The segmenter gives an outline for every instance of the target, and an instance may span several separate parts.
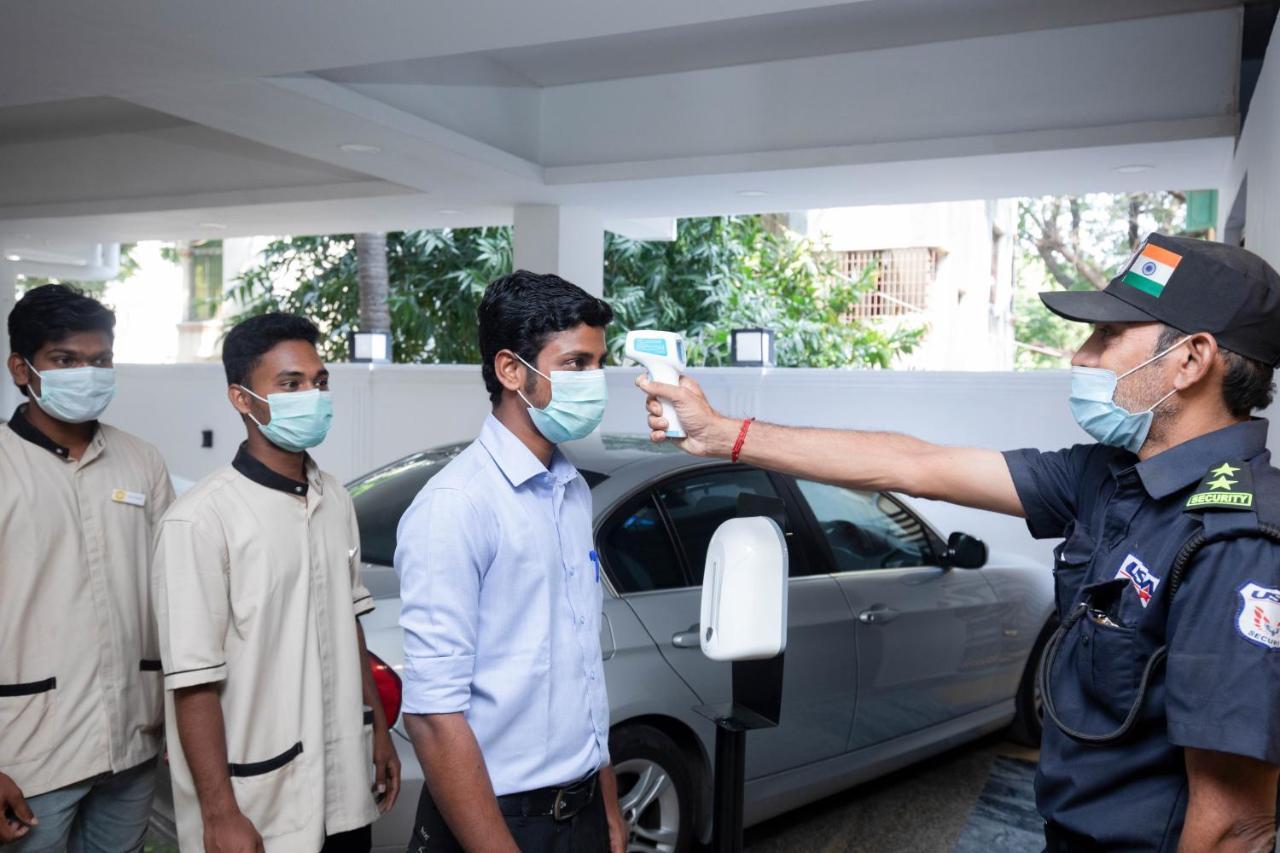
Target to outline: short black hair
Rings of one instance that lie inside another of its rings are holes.
[[[1233,417],[1242,419],[1250,416],[1254,411],[1264,409],[1271,405],[1275,394],[1274,368],[1259,361],[1220,347],[1219,352],[1225,367],[1222,383],[1222,394],[1224,405]],[[1174,345],[1187,335],[1181,330],[1165,325],[1162,329],[1154,352],[1158,353]]]
[[[11,350],[29,361],[47,343],[61,341],[71,334],[87,331],[102,331],[114,338],[115,315],[111,309],[76,288],[62,284],[47,284],[35,288],[25,293],[10,312],[7,323]]]
[[[62,284],[46,284],[27,291],[10,312],[7,322],[11,350],[29,363],[44,345],[61,341],[71,334],[88,331],[102,331],[114,340],[115,315],[111,309],[74,287]],[[20,390],[27,395],[27,386],[19,385]]]
[[[506,348],[532,364],[550,336],[582,324],[603,329],[613,320],[613,311],[607,303],[555,274],[537,274],[519,269],[512,274],[496,279],[487,287],[478,309],[479,345],[482,361],[482,374],[491,402],[496,406],[500,401],[503,388],[496,375],[494,360],[497,353]]]
[[[319,339],[319,329],[309,320],[300,316],[278,312],[271,312],[244,320],[232,328],[223,342],[222,359],[228,385],[243,385],[247,380],[249,374],[258,364],[263,356],[281,342],[299,340],[315,345]]]

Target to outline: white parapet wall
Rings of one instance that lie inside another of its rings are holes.
[[[936,443],[1004,449],[1026,447],[1056,449],[1087,440],[1071,419],[1065,402],[1070,382],[1066,371],[974,373],[729,368],[692,371],[716,406],[731,416],[753,415],[785,424],[905,432]],[[329,438],[314,454],[322,466],[344,481],[417,450],[473,438],[490,407],[477,366],[334,365],[331,371],[336,414]],[[225,379],[219,364],[119,366],[119,392],[106,420],[158,445],[175,477],[194,481],[231,460],[245,430],[227,400]],[[915,501],[944,535],[958,529],[983,537],[995,549],[1032,556],[1047,563],[1050,543],[1033,543],[1020,520],[929,501]],[[610,401],[603,429],[607,432],[645,433],[643,395],[633,386],[636,368],[609,368]],[[201,448],[202,430],[213,430],[213,448]]]
[[[693,371],[716,406],[735,416],[753,415],[786,424],[901,431],[935,442],[1001,449],[1030,446],[1056,449],[1084,439],[1065,408],[1068,382],[1066,372],[1006,373],[954,373],[731,368]],[[473,438],[489,408],[478,366],[373,366],[341,364],[332,367],[336,415],[329,439],[314,453],[321,465],[345,481],[416,450]],[[196,480],[231,460],[245,430],[226,399],[226,382],[219,364],[123,365],[119,367],[119,393],[106,419],[158,445],[177,478]],[[1047,559],[1048,545],[1032,543],[1021,521],[930,502],[919,503],[944,534],[959,528],[983,537],[995,548]],[[633,386],[636,369],[609,368],[610,397],[604,431],[644,433],[643,395]],[[201,448],[202,431],[213,430],[213,448]]]

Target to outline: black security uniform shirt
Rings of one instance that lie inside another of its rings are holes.
[[[1280,765],[1280,546],[1260,537],[1239,538],[1207,545],[1190,564],[1171,607],[1167,595],[1169,569],[1181,547],[1203,527],[1232,523],[1280,500],[1266,442],[1267,422],[1256,418],[1189,441],[1141,462],[1129,451],[1095,444],[1046,453],[1028,449],[1005,454],[1031,533],[1038,538],[1066,537],[1055,550],[1056,604],[1063,619],[1082,601],[1090,611],[1065,638],[1050,678],[1059,717],[1074,730],[1090,734],[1115,731],[1136,698],[1141,672],[1155,650],[1167,642],[1168,661],[1156,672],[1136,730],[1122,743],[1103,747],[1078,744],[1046,718],[1036,787],[1039,810],[1045,819],[1119,851],[1176,851],[1188,800],[1183,747],[1229,752]],[[1253,501],[1225,496],[1256,488]]]

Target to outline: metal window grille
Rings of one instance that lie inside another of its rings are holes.
[[[914,247],[901,249],[865,250],[837,253],[841,273],[848,278],[858,281],[870,265],[874,265],[875,288],[864,295],[852,310],[852,318],[857,319],[915,314],[923,312],[927,307],[929,293],[935,279],[940,250],[932,247]]]

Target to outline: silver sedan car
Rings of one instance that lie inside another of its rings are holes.
[[[1052,618],[1052,583],[1048,570],[1023,558],[986,557],[981,543],[957,533],[946,541],[904,500],[892,494],[862,492],[763,471],[746,465],[695,459],[637,436],[606,436],[564,447],[592,489],[596,540],[606,590],[601,638],[612,718],[610,744],[632,851],[687,851],[709,838],[715,729],[693,708],[730,699],[730,666],[703,657],[698,638],[701,580],[708,541],[721,522],[739,515],[770,514],[784,525],[790,559],[789,630],[781,724],[748,735],[745,813],[749,824],[763,820],[1012,724],[1013,737],[1032,744],[1040,738],[1039,705],[1032,674]],[[359,519],[366,583],[377,600],[377,609],[362,619],[380,693],[389,713],[399,713],[402,642],[398,581],[392,568],[397,522],[420,488],[466,445],[455,445],[408,456],[349,484]],[[405,851],[424,779],[401,720],[392,727],[402,764],[403,782],[398,804],[373,827],[375,851]],[[154,822],[161,830],[173,824],[167,779],[162,784]]]

